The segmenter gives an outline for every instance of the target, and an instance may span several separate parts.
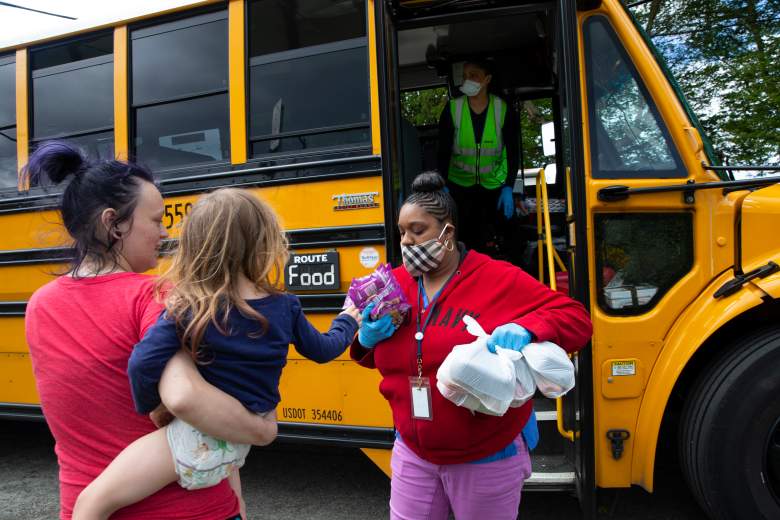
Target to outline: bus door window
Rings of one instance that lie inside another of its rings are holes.
[[[686,177],[687,173],[683,167],[679,156],[652,100],[609,23],[600,15],[589,19],[585,25],[586,57],[592,166],[592,177],[597,178],[661,178]]]
[[[364,147],[370,144],[370,120],[368,54],[366,31],[366,2],[345,2],[335,3],[306,0],[291,2],[279,0],[256,0],[249,2],[249,128],[252,155],[256,157],[268,154],[297,153],[326,148]]]
[[[600,306],[609,313],[623,315],[640,314],[652,308],[673,285],[693,267],[693,221],[691,213],[638,213],[604,214],[595,214],[595,236],[597,252],[597,271],[603,274],[597,278],[597,291]]]
[[[597,16],[588,20],[584,27],[591,144],[592,174],[593,178],[670,178],[687,176],[677,151],[653,101],[611,26],[603,17]],[[626,213],[598,213],[594,215],[596,259],[598,300],[601,307],[610,314],[627,315],[643,313],[652,308],[693,266],[693,214],[678,208],[661,207],[658,212]]]
[[[16,107],[15,86],[15,61],[13,55],[0,57],[0,191],[17,189]]]
[[[228,161],[230,157],[230,141],[228,113],[228,33],[227,12],[221,11],[133,30],[131,36],[133,148],[137,159],[157,172],[178,167]],[[175,174],[163,173],[163,177]]]
[[[43,141],[51,139],[65,139],[79,146],[92,158],[111,159],[114,154],[113,56],[113,35],[109,32],[72,41],[30,50],[32,115],[31,148]]]

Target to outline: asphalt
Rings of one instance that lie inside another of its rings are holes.
[[[318,519],[388,519],[389,480],[357,449],[339,449],[311,446],[273,445],[267,448],[253,449],[241,474],[249,516],[252,520],[265,519],[283,520]],[[57,466],[51,437],[44,423],[0,422],[0,520],[41,520],[58,518]],[[657,493],[649,494],[640,489],[603,490],[598,494],[597,515],[598,520],[626,519],[637,520],[696,520],[705,518],[688,492],[673,457],[662,453],[656,478]],[[569,520],[581,517],[578,502],[573,496],[563,493],[528,493],[523,496],[519,517],[523,520]]]

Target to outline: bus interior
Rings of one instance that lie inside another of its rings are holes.
[[[410,191],[412,181],[419,172],[437,169],[438,119],[442,109],[448,109],[448,101],[459,96],[464,62],[471,59],[487,61],[492,68],[489,92],[503,98],[519,117],[520,167],[514,187],[515,215],[508,221],[497,215],[496,236],[488,251],[491,256],[510,261],[535,276],[541,273],[538,260],[537,197],[536,183],[539,171],[543,169],[547,185],[552,240],[561,263],[567,264],[566,211],[566,176],[556,174],[565,170],[563,152],[554,146],[561,127],[561,102],[558,43],[561,37],[556,28],[561,26],[554,4],[538,3],[518,8],[509,14],[504,10],[484,11],[480,14],[464,17],[443,16],[419,19],[407,29],[401,21],[397,33],[396,44],[397,82],[395,86],[395,122],[398,153],[392,156],[398,167],[392,167],[393,202],[400,205]],[[559,285],[565,284],[566,277],[559,277]]]

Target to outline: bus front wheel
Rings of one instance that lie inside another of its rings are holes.
[[[750,333],[735,342],[707,367],[694,384],[683,409],[679,432],[680,459],[683,472],[694,495],[711,518],[721,520],[744,519],[780,519],[780,328],[774,327]]]

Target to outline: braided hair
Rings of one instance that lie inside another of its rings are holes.
[[[413,204],[419,206],[441,223],[449,221],[455,226],[457,233],[457,208],[454,200],[450,193],[444,189],[446,185],[445,181],[439,173],[435,171],[426,171],[416,176],[412,183],[411,190],[412,191],[403,204]]]

